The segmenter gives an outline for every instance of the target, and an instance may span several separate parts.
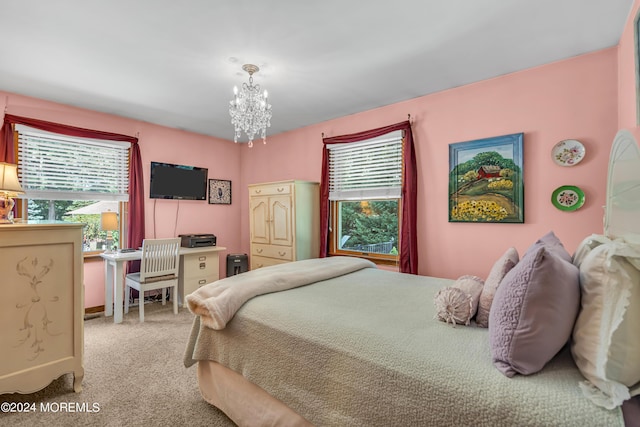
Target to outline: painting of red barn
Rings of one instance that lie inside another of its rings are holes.
[[[478,177],[481,178],[495,178],[500,177],[500,173],[501,169],[500,166],[494,165],[484,165],[479,168],[477,172],[478,172]]]
[[[477,222],[524,223],[523,144],[523,133],[512,134],[470,141],[449,144],[449,222]]]

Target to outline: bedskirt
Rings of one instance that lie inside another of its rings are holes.
[[[241,375],[214,361],[198,361],[197,375],[200,392],[204,400],[221,410],[231,419],[240,426],[283,427],[312,427],[312,424],[283,403],[269,394],[261,388],[247,380]]]

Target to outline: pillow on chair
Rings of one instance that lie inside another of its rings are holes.
[[[150,277],[147,277],[145,281],[141,283],[153,283],[176,278],[176,275],[172,274],[168,274],[166,275]]]

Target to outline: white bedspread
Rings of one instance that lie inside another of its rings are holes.
[[[185,297],[191,313],[201,316],[201,321],[203,325],[216,330],[223,329],[241,306],[250,299],[258,295],[286,290],[336,277],[365,268],[376,268],[375,264],[367,260],[350,257],[332,257],[319,259],[311,259],[290,263],[261,268],[213,282],[202,287]]]

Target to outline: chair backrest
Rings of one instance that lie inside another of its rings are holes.
[[[144,283],[148,278],[160,276],[168,276],[173,275],[178,276],[179,264],[179,251],[181,238],[168,238],[166,239],[144,239],[142,246],[142,254],[140,272],[140,281]]]

